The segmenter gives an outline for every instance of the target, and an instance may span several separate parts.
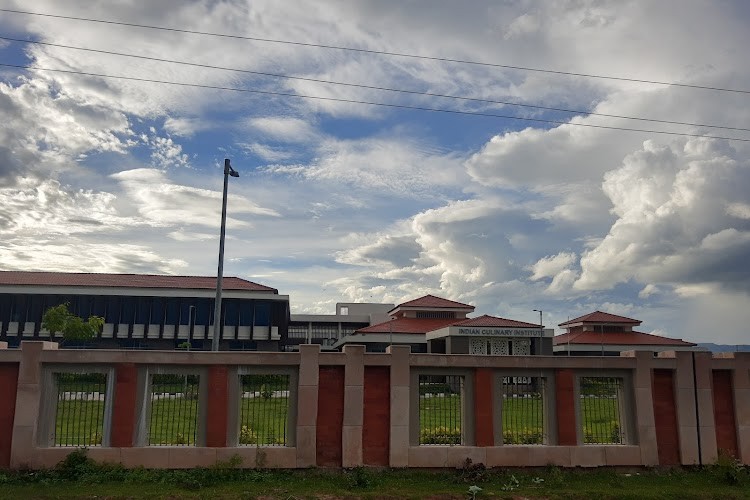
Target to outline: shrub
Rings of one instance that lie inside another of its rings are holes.
[[[257,444],[258,440],[257,434],[255,432],[251,427],[245,425],[241,426],[239,440],[240,444]]]
[[[457,445],[461,443],[461,430],[458,428],[451,428],[442,426],[432,428],[422,429],[420,435],[420,444],[440,444]]]

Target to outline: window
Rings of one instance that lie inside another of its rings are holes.
[[[299,339],[306,339],[307,335],[307,324],[301,324],[303,325],[295,324],[290,324],[288,328],[288,338]]]
[[[417,311],[416,317],[422,319],[446,319],[455,318],[455,312],[449,311]]]
[[[270,326],[270,322],[271,308],[269,303],[260,302],[255,304],[255,320],[254,324],[257,326]]]
[[[348,315],[349,313],[349,307],[347,306],[341,306],[339,312],[340,315]]]

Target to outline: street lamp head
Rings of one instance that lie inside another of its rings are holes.
[[[225,171],[224,173],[229,175],[233,177],[239,177],[239,173],[232,168],[230,163],[230,159],[225,159]]]

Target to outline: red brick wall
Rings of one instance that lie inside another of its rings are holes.
[[[11,442],[13,431],[16,397],[19,369],[19,365],[14,363],[0,364],[0,468],[7,468],[10,466]]]
[[[363,463],[367,465],[389,466],[390,414],[390,367],[366,366],[364,372],[364,386],[363,431],[362,439],[363,445]]]
[[[227,366],[219,365],[209,366],[208,373],[207,421],[209,424],[206,429],[206,447],[227,447],[228,405],[228,373]]]
[[[342,438],[344,391],[344,366],[321,366],[319,370],[319,385],[316,442],[317,449],[316,456],[317,466],[342,467]]]
[[[132,447],[135,426],[137,395],[137,377],[138,373],[136,365],[132,363],[124,363],[116,365],[115,374],[115,388],[112,417],[112,423],[110,439],[110,443],[112,447]]]
[[[476,446],[483,447],[490,446],[494,446],[493,407],[493,370],[485,368],[477,368],[474,374],[474,381],[475,395],[474,399],[475,421],[475,438]]]
[[[674,388],[674,374],[673,370],[654,369],[652,380],[652,393],[659,462],[660,465],[676,465],[680,463],[680,455],[679,440]]]
[[[737,433],[735,421],[735,414],[731,373],[729,370],[714,370],[712,374],[713,382],[713,404],[717,445],[717,449],[726,451],[736,458],[738,456]]]
[[[577,442],[575,395],[575,379],[574,372],[569,369],[559,369],[555,371],[556,404],[558,444],[562,446],[575,446]]]

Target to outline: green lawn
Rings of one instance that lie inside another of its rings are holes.
[[[444,470],[438,471],[373,469],[359,468],[348,470],[311,469],[292,471],[242,470],[222,466],[181,471],[136,469],[126,470],[120,467],[77,463],[52,470],[13,474],[0,472],[0,499],[36,498],[45,499],[64,498],[73,499],[200,498],[239,499],[354,499],[399,498],[465,499],[471,486],[482,488],[475,498],[530,499],[676,499],[750,499],[750,475],[745,469],[731,474],[732,468],[726,465],[687,469],[618,471],[611,469],[583,470],[566,470],[553,467],[532,470],[484,469]]]

